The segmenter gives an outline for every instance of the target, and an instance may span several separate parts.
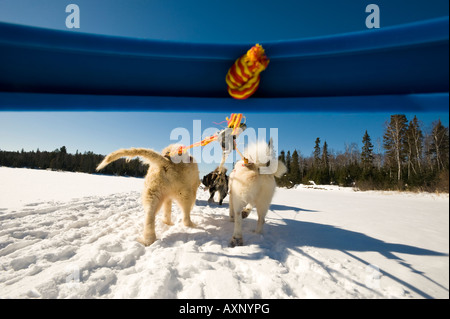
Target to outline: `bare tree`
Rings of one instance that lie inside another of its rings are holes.
[[[444,127],[439,119],[437,122],[433,122],[433,127],[431,133],[431,140],[430,147],[429,151],[436,165],[437,170],[440,171],[448,166],[449,160],[449,132],[448,128]]]
[[[420,124],[416,116],[414,116],[414,119],[409,123],[407,131],[407,145],[408,157],[407,155],[408,161],[408,179],[412,173],[416,174],[422,172],[421,161],[422,163],[423,145],[423,141],[424,137],[421,129]]]
[[[401,180],[402,176],[401,172],[403,163],[404,163],[406,156],[406,150],[405,148],[407,136],[407,120],[405,115],[401,114],[391,115],[390,122],[386,124],[385,133],[383,137],[383,145],[387,152],[387,156],[389,161],[391,165],[395,164],[397,171],[397,180]]]

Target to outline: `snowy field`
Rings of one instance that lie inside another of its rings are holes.
[[[233,248],[227,247],[234,228],[228,217],[228,196],[222,206],[207,203],[208,194],[200,189],[191,217],[197,228],[187,228],[176,221],[182,216],[174,204],[174,226],[170,227],[157,220],[156,232],[159,240],[147,248],[135,241],[143,229],[143,212],[139,201],[144,179],[103,176],[0,167],[0,298],[314,298],[449,298],[449,195],[382,192],[357,192],[337,187],[301,186],[295,189],[277,189],[262,235],[252,233],[256,226],[256,212],[243,221],[244,246]]]

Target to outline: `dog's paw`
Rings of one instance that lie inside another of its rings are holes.
[[[195,228],[197,227],[197,225],[191,221],[185,221],[184,224],[186,227]]]
[[[175,224],[169,220],[169,221],[163,219],[162,222],[167,225],[169,226],[173,226]]]
[[[230,247],[243,246],[243,239],[241,238],[236,238],[233,236],[231,240],[229,245]]]
[[[241,212],[242,218],[243,219],[244,219],[248,217],[251,211],[252,210],[244,210]]]
[[[152,238],[144,239],[146,238],[140,237],[136,240],[140,243],[145,246],[149,246],[155,242],[156,241],[156,237]]]
[[[259,228],[252,230],[252,232],[256,234],[261,235],[263,234],[263,230],[261,229],[257,229]]]

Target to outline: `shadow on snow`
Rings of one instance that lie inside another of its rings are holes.
[[[317,263],[329,273],[325,265],[303,251],[301,247],[313,247],[340,251],[368,266],[371,264],[350,252],[376,252],[388,259],[395,260],[401,265],[422,276],[448,292],[448,289],[414,268],[399,257],[394,253],[424,256],[449,256],[444,253],[408,245],[396,243],[391,243],[357,232],[330,225],[287,219],[275,220],[268,218],[264,227],[264,239],[261,240],[259,235],[252,232],[256,227],[256,219],[244,219],[243,226],[244,245],[257,245],[261,248],[260,252],[245,255],[233,254],[232,249],[224,249],[223,253],[206,252],[204,253],[219,255],[231,258],[252,259],[261,259],[266,256],[284,263],[289,254],[289,250],[293,250]],[[200,246],[212,241],[217,241],[225,248],[233,233],[233,225],[227,216],[212,214],[204,214],[205,225],[212,224],[220,226],[221,231],[215,232],[208,231],[208,236],[192,234],[188,239],[193,240]],[[385,276],[390,278],[410,289],[425,298],[432,298],[430,295],[409,283],[381,269],[379,271]],[[275,204],[269,209],[278,211],[315,212],[308,210],[297,207]],[[197,206],[221,207],[228,211],[228,201],[221,206],[216,203],[209,203],[205,200],[197,200]],[[170,241],[171,235],[177,237],[176,232],[165,237],[165,241]],[[251,214],[256,214],[254,209]]]

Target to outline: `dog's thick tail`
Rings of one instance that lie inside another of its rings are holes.
[[[154,163],[159,164],[163,164],[167,163],[167,159],[157,152],[150,149],[140,148],[131,148],[129,149],[121,149],[111,153],[105,157],[103,161],[97,166],[96,170],[98,171],[102,169],[112,162],[117,160],[122,157],[126,157],[131,158],[139,156],[146,160],[146,162]]]
[[[283,176],[287,171],[287,168],[285,164],[280,160],[278,160],[278,163],[276,171],[274,174],[275,177],[279,178]]]

